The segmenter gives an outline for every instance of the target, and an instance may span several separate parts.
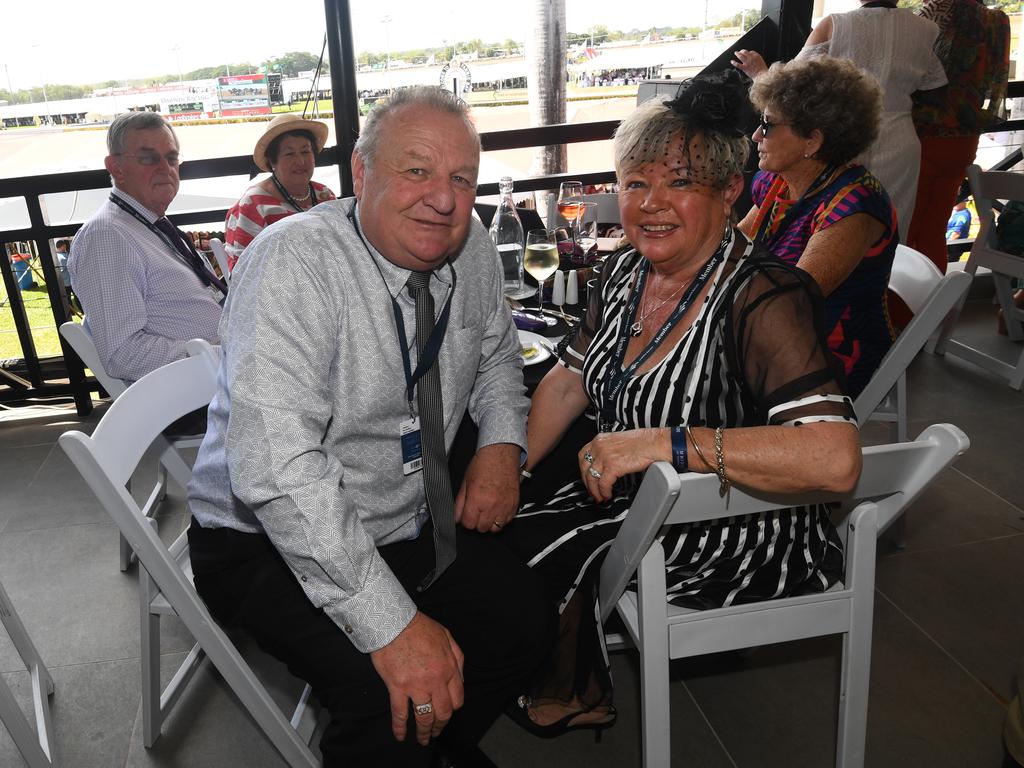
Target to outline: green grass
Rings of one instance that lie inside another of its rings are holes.
[[[22,291],[21,295],[24,304],[38,357],[59,356],[62,352],[48,294],[44,286],[37,282],[36,287]],[[7,302],[6,290],[0,282],[0,301],[4,302],[0,309],[0,360],[24,358],[13,314]]]

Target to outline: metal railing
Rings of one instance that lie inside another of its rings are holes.
[[[105,169],[0,180],[0,198],[24,198],[29,214],[29,227],[0,231],[0,242],[34,241],[39,256],[56,327],[69,320],[69,310],[50,247],[50,239],[72,236],[81,225],[74,223],[52,224],[45,221],[39,197],[55,193],[109,188],[111,182]],[[82,363],[61,338],[62,356],[41,359],[37,354],[28,318],[10,261],[0,258],[0,267],[24,358],[8,369],[27,378],[28,387],[4,379],[0,367],[0,403],[50,396],[72,396],[81,415],[91,411],[90,391],[97,389],[96,381],[86,378]],[[347,0],[325,0],[335,110],[337,146],[326,148],[317,159],[320,166],[338,166],[342,196],[351,195],[351,175],[348,162],[358,131],[358,93],[355,88],[354,67],[343,64],[354,60]],[[731,51],[741,47],[776,53],[771,59],[794,56],[807,32],[800,33],[810,21],[810,0],[763,0],[764,18],[704,69],[713,72],[730,66]],[[492,132],[480,135],[484,152],[611,139],[618,120],[578,124],[565,124]],[[182,181],[244,175],[251,178],[259,172],[248,155],[184,162],[179,169]],[[552,190],[569,177],[589,185],[615,182],[614,170],[552,175],[516,180],[517,192]],[[169,215],[179,227],[224,219],[228,211],[224,207]],[[498,195],[497,182],[478,185],[478,196]],[[1024,129],[1024,120],[1016,120],[997,127],[996,131]],[[1011,83],[1010,96],[1024,95],[1024,81]]]

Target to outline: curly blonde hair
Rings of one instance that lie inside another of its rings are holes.
[[[817,128],[824,139],[816,157],[829,164],[844,164],[850,162],[869,147],[877,138],[882,107],[882,91],[876,79],[849,60],[823,56],[774,63],[765,74],[755,80],[750,92],[750,97],[756,109],[763,113],[769,107],[779,112],[778,117],[801,136],[808,137]]]

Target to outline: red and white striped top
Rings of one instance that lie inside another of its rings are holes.
[[[267,193],[258,185],[251,186],[229,211],[225,223],[225,249],[228,255],[229,268],[233,269],[240,255],[258,233],[268,226],[296,212],[290,205]],[[311,181],[317,203],[336,199],[332,191],[321,183]]]

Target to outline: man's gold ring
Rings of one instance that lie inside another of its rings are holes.
[[[499,530],[503,528],[503,524],[496,520],[493,523],[493,527],[497,528]]]
[[[414,710],[417,715],[426,715],[431,714],[433,710],[432,703],[429,702],[417,705],[414,705]]]

